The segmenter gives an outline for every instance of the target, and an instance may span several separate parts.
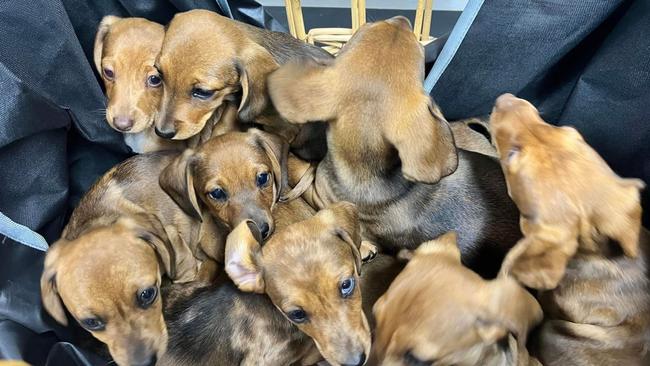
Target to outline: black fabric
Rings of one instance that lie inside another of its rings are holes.
[[[625,177],[638,177],[650,184],[650,125],[648,121],[650,100],[650,2],[646,0],[592,0],[570,1],[539,0],[533,1],[507,0],[491,0],[485,2],[455,56],[433,89],[432,94],[449,120],[485,115],[490,112],[496,97],[502,93],[509,92],[529,100],[538,107],[544,119],[554,124],[575,126],[612,167],[619,174]],[[642,195],[644,209],[650,202],[650,190],[646,189]],[[647,227],[650,222],[650,215],[647,208],[644,213],[644,222]]]

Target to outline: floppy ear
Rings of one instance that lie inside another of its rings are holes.
[[[57,267],[57,263],[60,253],[61,248],[60,245],[64,245],[63,241],[59,240],[50,246],[46,254],[44,265],[44,269],[40,281],[41,296],[43,305],[46,311],[60,324],[67,326],[68,322],[62,302],[58,292],[56,281]]]
[[[399,122],[391,123],[386,127],[384,132],[387,139],[397,150],[402,164],[402,174],[407,180],[431,184],[436,183],[442,178],[451,174],[456,170],[458,163],[458,158],[453,136],[449,125],[437,107],[433,104],[428,96],[423,96],[423,100],[418,109],[409,114],[403,115],[403,119]]]
[[[259,261],[261,254],[261,235],[256,225],[251,220],[247,220],[240,223],[228,236],[226,240],[225,259],[225,270],[229,276],[241,291],[247,292],[264,293],[265,287],[262,270]]]
[[[415,251],[414,255],[422,255],[429,254],[446,255],[451,257],[459,263],[461,262],[460,251],[457,244],[457,235],[455,231],[450,231],[434,239],[421,244]]]
[[[486,344],[494,343],[504,336],[509,332],[514,334],[521,346],[525,345],[529,330],[542,320],[543,314],[541,307],[533,296],[511,278],[502,277],[491,281],[481,290],[486,292],[484,297],[487,301],[478,318],[475,326],[478,333]]]
[[[357,209],[355,205],[348,202],[343,201],[332,205],[325,209],[318,212],[317,215],[321,220],[333,230],[333,233],[347,243],[350,247],[355,260],[355,266],[358,274],[360,274],[361,268],[361,259],[360,248],[361,242],[360,229]]]
[[[112,15],[108,15],[103,18],[99,24],[95,39],[94,46],[94,62],[97,70],[100,75],[103,75],[101,62],[102,58],[103,50],[104,40],[110,29],[113,24],[122,18]]]
[[[275,108],[282,117],[292,123],[300,124],[321,121],[331,121],[336,117],[337,109],[337,96],[336,85],[333,81],[334,68],[315,63],[312,59],[286,64],[270,75],[268,81],[268,89],[271,100]]]
[[[263,149],[271,162],[273,172],[274,184],[273,190],[274,198],[276,202],[281,199],[283,191],[284,193],[288,187],[288,170],[287,165],[289,146],[281,137],[256,129],[247,130],[253,138],[253,144]]]
[[[278,65],[267,51],[255,48],[242,60],[237,60],[235,64],[240,77],[240,83],[242,91],[241,101],[238,110],[239,119],[246,122],[251,122],[265,110],[268,104],[267,95],[267,78],[270,73],[277,69]]]
[[[578,245],[577,237],[564,227],[541,226],[536,228],[519,241],[509,252],[503,262],[500,275],[511,275],[521,283],[528,287],[541,290],[547,290],[554,289],[564,276],[567,264],[577,251]]]
[[[201,221],[202,221],[201,212],[194,186],[193,171],[193,164],[195,164],[196,158],[192,149],[186,149],[183,153],[173,160],[161,173],[159,179],[159,183],[162,189],[189,215]]]

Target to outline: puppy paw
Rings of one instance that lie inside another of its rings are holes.
[[[362,241],[360,246],[360,250],[361,258],[363,263],[366,263],[370,261],[375,258],[378,252],[378,247],[368,241]]]

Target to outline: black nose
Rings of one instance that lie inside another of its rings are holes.
[[[159,136],[166,139],[170,139],[174,137],[176,135],[176,131],[172,130],[168,131],[162,131],[155,127],[155,133]]]
[[[152,355],[149,362],[147,365],[148,366],[155,366],[157,362],[157,357],[154,353],[153,357]]]
[[[357,355],[356,359],[359,361],[356,363],[346,364],[343,366],[361,366],[365,363],[366,359],[366,354],[364,353],[360,353],[362,354]]]
[[[261,224],[260,228],[260,232],[264,240],[265,239],[268,237],[270,228],[268,223],[265,222]]]

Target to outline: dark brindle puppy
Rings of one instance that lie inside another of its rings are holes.
[[[278,112],[290,122],[301,124],[319,120],[328,121],[328,152],[323,161],[317,166],[314,185],[304,196],[313,206],[323,207],[330,203],[345,200],[355,203],[359,208],[364,238],[386,249],[413,248],[450,230],[458,232],[461,252],[465,263],[484,274],[495,274],[503,255],[520,236],[516,208],[507,194],[502,173],[496,160],[484,155],[456,149],[449,125],[423,88],[424,59],[422,46],[417,42],[406,19],[399,17],[364,25],[346,45],[332,65],[326,66],[309,63],[285,65],[269,77],[269,93]]]
[[[498,97],[492,116],[491,125],[510,193],[521,212],[521,226],[525,237],[508,253],[503,265],[503,274],[509,274],[527,286],[542,290],[539,297],[546,318],[538,335],[535,352],[544,365],[554,366],[567,365],[647,365],[647,353],[650,346],[650,282],[648,274],[650,235],[641,225],[640,189],[645,186],[641,180],[620,178],[572,127],[554,127],[544,122],[531,104],[510,94]]]

